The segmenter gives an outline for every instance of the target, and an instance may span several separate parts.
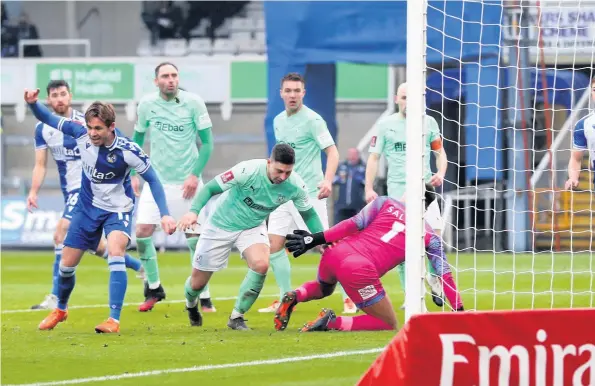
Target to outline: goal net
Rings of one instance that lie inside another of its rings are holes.
[[[582,1],[467,1],[426,2],[426,25],[413,21],[427,41],[422,56],[412,59],[408,46],[407,101],[408,121],[416,101],[413,94],[421,94],[426,114],[435,118],[439,125],[448,159],[448,168],[443,186],[439,188],[439,202],[444,220],[443,239],[453,274],[467,310],[501,310],[593,307],[595,302],[595,261],[593,253],[595,228],[593,178],[594,161],[584,152],[578,187],[571,191],[565,189],[568,164],[573,148],[573,130],[576,123],[594,109],[591,94],[595,52],[595,4]],[[408,181],[414,181],[420,171],[408,161]],[[410,77],[413,65],[423,75],[421,83]],[[420,275],[419,267],[407,264],[407,272]],[[426,295],[426,306],[429,311],[437,309]],[[409,47],[421,34],[413,39],[408,29]]]

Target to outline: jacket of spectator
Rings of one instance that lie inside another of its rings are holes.
[[[349,149],[348,160],[342,162],[338,167],[336,176],[333,183],[338,194],[334,205],[335,217],[335,223],[341,221],[354,215],[365,206],[365,172],[366,166],[359,156],[357,149]]]

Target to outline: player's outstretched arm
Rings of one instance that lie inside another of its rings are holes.
[[[75,138],[79,138],[87,134],[86,128],[81,123],[73,121],[69,119],[56,116],[45,106],[37,101],[37,98],[40,90],[38,89],[33,92],[25,90],[25,100],[36,118],[40,121],[63,132],[65,134]]]
[[[131,139],[132,139],[133,142],[137,144],[142,148],[144,144],[145,136],[145,132],[137,131],[136,128]],[[136,174],[136,170],[134,169],[132,170],[131,171],[131,176],[137,175]]]
[[[588,149],[588,142],[584,130],[585,117],[577,122],[573,130],[573,136],[572,141],[573,147],[569,161],[568,168],[568,179],[565,185],[566,189],[570,190],[577,187],[579,183],[580,170],[584,151]]]
[[[316,210],[312,207],[305,211],[299,211],[300,214],[309,230],[313,233],[323,232],[324,228]]]
[[[152,166],[149,166],[143,173],[139,173],[143,178],[149,185],[154,199],[159,209],[161,217],[165,216],[169,216],[169,212],[166,199],[164,190],[162,185],[157,175]]]
[[[220,194],[224,191],[216,180],[213,179],[207,183],[194,198],[192,204],[190,211],[198,215],[210,199],[212,197],[218,194]]]

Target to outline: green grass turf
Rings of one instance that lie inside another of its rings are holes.
[[[24,384],[152,371],[228,364],[381,348],[394,336],[394,332],[324,333],[298,333],[297,329],[305,322],[312,319],[323,306],[341,312],[342,301],[338,292],[328,299],[301,304],[297,307],[287,332],[276,332],[273,327],[273,315],[255,312],[274,300],[278,290],[271,273],[260,298],[246,317],[252,332],[229,331],[225,325],[235,300],[214,300],[218,312],[204,315],[204,325],[200,328],[189,328],[183,302],[183,284],[190,271],[188,253],[169,252],[159,256],[161,279],[169,297],[150,313],[138,313],[136,305],[128,305],[123,309],[121,333],[116,335],[97,335],[92,328],[108,317],[107,303],[108,273],[105,261],[87,254],[77,270],[77,285],[71,298],[70,306],[97,306],[84,308],[71,308],[68,320],[49,332],[37,331],[37,325],[48,312],[10,312],[25,309],[39,302],[50,289],[52,255],[48,252],[4,251],[1,259],[2,345],[1,384]],[[466,308],[479,310],[578,307],[592,307],[594,285],[592,256],[561,254],[516,255],[506,254],[452,254],[449,261],[458,268],[457,280]],[[171,373],[116,380],[93,381],[87,384],[148,385],[174,385],[192,382],[202,385],[354,385],[378,354],[369,353],[276,364],[249,365],[227,368],[208,368],[198,371]],[[214,299],[235,297],[246,271],[245,265],[235,253],[231,258],[229,268],[215,275],[211,283],[211,292]],[[318,256],[308,255],[292,261],[294,286],[315,278]],[[404,302],[397,275],[394,271],[385,276],[383,282],[401,320],[404,313],[397,308]],[[142,302],[142,283],[130,272],[126,303]],[[429,311],[440,310],[428,302]]]

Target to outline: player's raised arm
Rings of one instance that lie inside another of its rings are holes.
[[[65,134],[75,138],[79,138],[87,134],[87,130],[83,124],[66,118],[56,116],[42,104],[38,102],[39,88],[35,91],[25,90],[25,101],[28,103],[29,107],[37,119],[42,122],[61,131]]]
[[[147,111],[146,104],[141,101],[137,107],[137,120],[135,124],[134,131],[132,138],[132,141],[137,144],[142,148],[144,144],[146,132],[150,127],[147,115]],[[136,176],[136,170],[132,168],[131,173],[131,182],[134,193],[137,197],[140,196],[140,182]]]
[[[573,132],[573,147],[569,161],[568,168],[568,179],[565,185],[566,190],[570,190],[578,186],[581,166],[583,156],[583,152],[588,149],[587,139],[584,132],[584,123],[585,119],[583,117],[575,126]]]

